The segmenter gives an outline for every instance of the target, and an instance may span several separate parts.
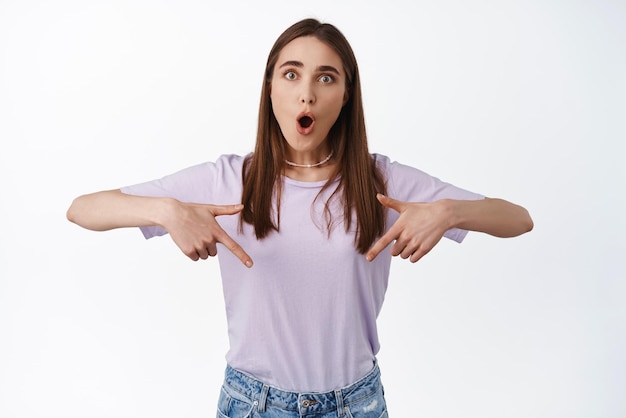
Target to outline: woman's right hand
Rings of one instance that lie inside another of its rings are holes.
[[[171,215],[162,221],[162,225],[168,232],[173,240],[183,253],[194,261],[217,255],[217,243],[221,243],[237,257],[248,267],[252,267],[253,263],[251,258],[238,243],[233,240],[221,227],[215,218],[218,216],[238,214],[243,208],[243,204],[225,205],[218,205],[186,203],[171,199],[172,206]]]
[[[254,264],[251,258],[221,227],[216,221],[215,216],[232,215],[239,213],[243,208],[242,204],[228,205],[195,204],[182,202],[171,198],[146,197],[127,195],[117,189],[98,192],[80,196],[73,201],[67,212],[67,219],[89,230],[100,231],[126,227],[160,226],[166,230],[179,248],[192,260],[204,259],[217,254],[217,242],[223,244],[249,268]]]

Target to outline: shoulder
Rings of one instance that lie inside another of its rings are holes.
[[[371,156],[372,161],[377,169],[381,171],[384,174],[386,174],[391,164],[391,160],[388,156],[381,154],[376,153],[372,153]]]
[[[394,160],[387,156],[382,154],[373,153],[371,156],[374,163],[387,179],[395,177],[399,177],[410,176],[414,178],[419,177],[430,177],[428,174],[414,167],[406,165]]]
[[[223,171],[225,174],[230,172],[234,172],[240,174],[245,161],[251,154],[245,155],[244,156],[235,154],[223,154],[216,159],[214,163],[206,163],[214,167],[219,171]]]
[[[216,159],[214,164],[220,166],[227,167],[240,168],[244,165],[244,160],[253,154],[242,155],[234,154],[222,154]]]
[[[160,187],[174,189],[183,189],[187,188],[193,190],[203,189],[208,185],[214,190],[219,187],[223,186],[228,188],[236,186],[241,180],[241,171],[246,156],[232,154],[226,154],[219,156],[215,161],[207,161],[193,165],[165,176],[155,181]]]

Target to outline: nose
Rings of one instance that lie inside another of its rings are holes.
[[[316,100],[316,95],[315,97],[314,89],[309,85],[304,85],[301,92],[300,93],[300,102],[304,104],[314,104]]]

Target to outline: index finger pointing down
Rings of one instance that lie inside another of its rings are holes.
[[[395,240],[393,233],[392,235],[392,230],[390,230],[380,238],[370,249],[366,255],[366,260],[370,262],[375,259],[380,252],[388,246],[391,242]]]
[[[224,233],[224,235],[220,238],[219,242],[220,242],[232,253],[241,260],[244,265],[249,268],[253,266],[253,262],[251,258],[243,249],[240,245],[231,238],[228,234]]]

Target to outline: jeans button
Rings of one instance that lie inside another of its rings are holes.
[[[308,400],[304,400],[303,402],[302,400],[302,407],[306,408],[310,406],[311,404],[312,403]]]

